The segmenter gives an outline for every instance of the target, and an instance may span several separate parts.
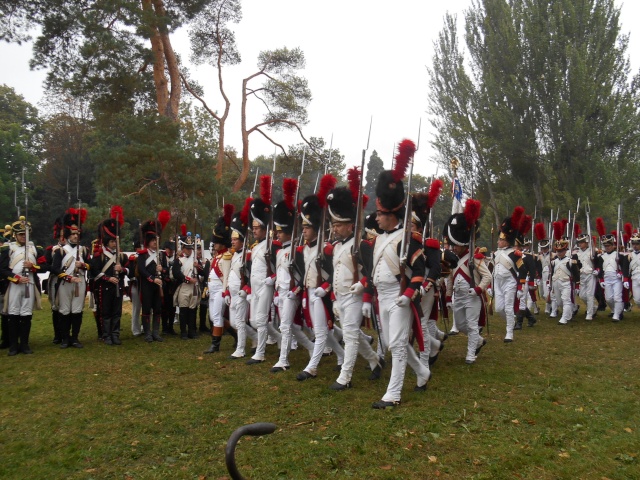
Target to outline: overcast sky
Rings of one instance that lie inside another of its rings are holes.
[[[384,161],[386,167],[390,167],[394,144],[405,138],[417,139],[419,122],[422,118],[422,132],[419,151],[416,155],[415,171],[428,176],[436,170],[433,161],[434,151],[429,144],[432,132],[426,115],[428,80],[427,67],[431,62],[434,41],[442,27],[446,11],[461,16],[471,4],[471,0],[397,0],[393,2],[378,0],[326,0],[322,1],[280,0],[242,0],[243,20],[234,29],[242,61],[241,65],[225,69],[225,85],[232,102],[232,112],[227,124],[227,144],[241,152],[239,108],[242,79],[255,72],[257,56],[260,51],[284,47],[300,47],[306,55],[306,69],[301,73],[308,79],[313,98],[309,108],[309,124],[303,129],[306,136],[324,137],[327,143],[333,133],[333,146],[340,149],[348,166],[359,164],[366,144],[370,118],[374,117],[368,157],[375,148]],[[21,47],[1,43],[0,51],[4,67],[0,73],[0,82],[12,86],[30,102],[36,104],[41,100],[44,72],[28,70],[31,45]],[[640,2],[628,0],[624,3],[619,0],[615,3],[621,7],[622,32],[631,34],[629,54],[633,72],[640,67]],[[205,87],[207,103],[214,109],[219,107],[214,69],[210,67],[191,67],[192,75]],[[258,134],[252,134],[250,142],[250,157],[273,154],[274,148]],[[189,43],[185,32],[179,32],[173,39],[175,50],[187,61],[189,56]],[[301,142],[297,135],[278,132],[270,134],[284,145]]]

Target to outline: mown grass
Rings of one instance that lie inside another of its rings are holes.
[[[385,411],[371,410],[371,403],[383,395],[390,374],[386,369],[380,382],[368,382],[364,362],[359,359],[351,390],[335,393],[327,388],[337,377],[334,357],[323,359],[317,379],[297,383],[294,375],[307,364],[307,352],[292,352],[292,371],[276,375],[268,373],[277,356],[275,346],[268,347],[268,362],[253,367],[225,358],[232,352],[232,338],[224,336],[222,354],[201,355],[210,342],[207,335],[188,342],[172,337],[161,343],[148,344],[131,336],[126,314],[122,347],[108,347],[95,341],[95,328],[90,312],[85,312],[82,336],[86,348],[62,350],[51,344],[50,314],[46,308],[35,315],[31,346],[35,355],[0,356],[2,387],[0,418],[0,479],[214,479],[227,478],[224,457],[225,442],[236,427],[258,421],[274,422],[279,427],[273,435],[256,438],[244,437],[237,449],[238,466],[249,479],[287,478],[468,479],[640,479],[640,399],[639,360],[640,313],[626,313],[624,321],[614,325],[602,311],[592,324],[578,318],[564,328],[541,313],[537,326],[517,332],[515,343],[503,344],[504,326],[493,317],[489,342],[474,366],[465,365],[466,336],[451,337],[434,368],[428,392],[413,393],[414,380],[408,373],[401,407]]]

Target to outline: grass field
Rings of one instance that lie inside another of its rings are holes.
[[[519,331],[513,344],[503,344],[504,324],[493,316],[487,344],[474,366],[465,365],[466,336],[450,337],[435,367],[427,393],[413,393],[415,379],[408,370],[401,407],[381,412],[370,407],[385,391],[390,370],[386,369],[380,382],[370,382],[363,361],[359,358],[351,390],[336,393],[327,388],[337,377],[334,356],[323,359],[317,378],[300,383],[294,379],[309,359],[306,352],[292,351],[292,370],[281,375],[268,373],[277,358],[276,346],[269,346],[267,363],[251,366],[225,358],[232,352],[232,339],[225,335],[221,354],[201,355],[211,340],[206,336],[185,342],[173,336],[162,343],[149,344],[130,335],[130,315],[124,315],[123,346],[111,348],[95,341],[95,326],[90,312],[85,311],[81,338],[86,348],[62,350],[51,344],[52,332],[48,303],[35,315],[31,345],[35,355],[0,356],[2,393],[0,400],[0,479],[227,479],[223,449],[231,432],[241,425],[260,421],[273,422],[279,427],[273,435],[244,439],[238,444],[237,457],[241,473],[252,479],[292,478],[297,479],[350,478],[399,479],[640,479],[640,315],[636,307],[618,324],[613,324],[603,311],[589,324],[581,316],[564,327],[540,313],[537,326]]]

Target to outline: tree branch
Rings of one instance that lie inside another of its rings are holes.
[[[193,89],[190,85],[182,72],[180,72],[180,76],[187,91],[198,100],[200,101],[203,107],[208,113],[218,121],[220,121],[220,117],[208,106],[204,99],[199,96]]]

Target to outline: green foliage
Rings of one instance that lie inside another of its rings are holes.
[[[369,201],[367,211],[371,211],[375,210],[375,202],[377,197],[375,191],[377,180],[380,174],[384,169],[384,165],[376,150],[374,150],[371,154],[368,162],[366,166],[366,173],[365,178],[364,193],[369,196]]]
[[[548,1],[538,0],[476,0],[465,15],[465,40],[468,58],[459,43],[455,17],[447,16],[435,47],[430,83],[430,112],[434,117],[432,124],[437,132],[433,143],[440,155],[440,164],[448,168],[450,159],[457,155],[462,165],[459,175],[466,191],[475,184],[476,195],[492,213],[496,224],[517,204],[544,212],[559,206],[562,212],[575,208],[577,198],[590,198],[595,211],[610,214],[609,203],[622,201],[632,216],[640,212],[635,205],[638,189],[634,180],[640,172],[636,159],[639,135],[637,78],[632,80],[627,55],[628,37],[620,34],[619,11],[612,0],[592,0],[576,3],[569,0]]]

